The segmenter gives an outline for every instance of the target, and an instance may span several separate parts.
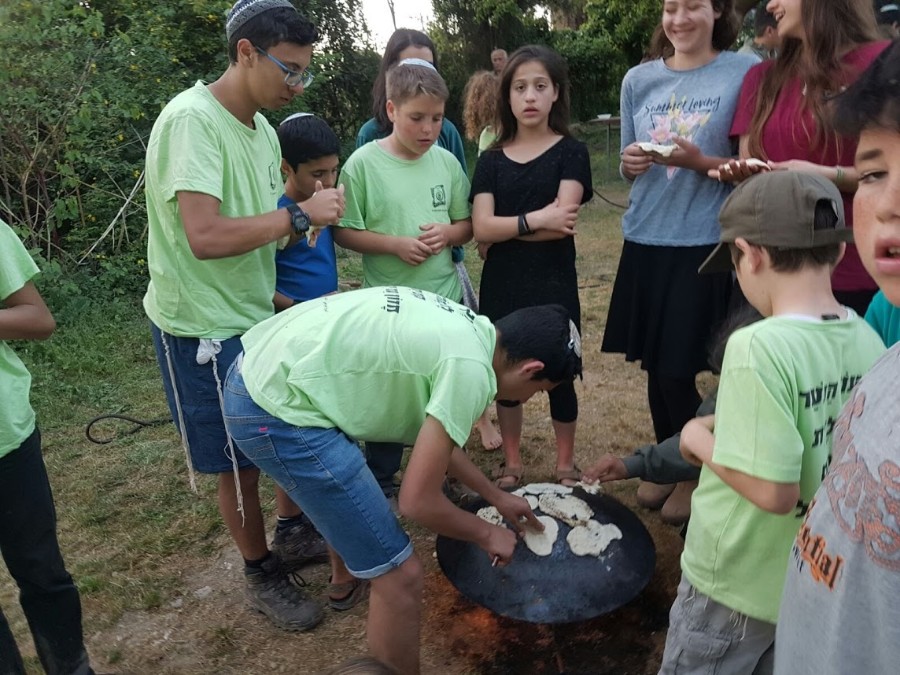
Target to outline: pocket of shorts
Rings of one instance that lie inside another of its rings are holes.
[[[240,450],[247,458],[256,463],[260,460],[272,460],[276,458],[275,449],[270,436],[266,434],[243,440],[235,438],[234,440]]]
[[[707,673],[711,675],[717,672],[717,662],[725,655],[731,644],[730,637],[685,627],[682,631],[681,638],[682,645],[675,668],[675,673]]]

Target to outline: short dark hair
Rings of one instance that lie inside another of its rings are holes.
[[[394,31],[389,39],[372,89],[373,109],[373,114],[379,130],[384,133],[391,133],[393,125],[387,116],[386,107],[387,96],[386,91],[387,72],[400,61],[399,54],[410,46],[421,47],[431,50],[432,56],[432,62],[436,70],[438,69],[438,57],[433,41],[423,32],[412,29],[401,28]]]
[[[767,251],[774,271],[787,273],[796,272],[807,267],[832,267],[836,265],[840,257],[841,251],[841,243],[837,242],[815,247],[805,248],[782,248],[756,244],[748,242]],[[823,199],[816,203],[814,219],[814,229],[835,229],[838,221],[838,216],[831,201]],[[729,247],[734,263],[736,267],[742,257],[742,252],[733,242]]]
[[[900,41],[894,40],[870,65],[855,82],[842,93],[836,97],[833,122],[837,132],[851,138],[857,138],[866,128],[880,128],[900,132]]]
[[[319,37],[317,29],[304,15],[293,9],[285,7],[278,7],[260,13],[247,21],[232,34],[228,42],[228,55],[231,63],[237,63],[237,42],[242,39],[247,39],[256,47],[266,50],[282,42],[287,42],[301,46],[311,45],[317,41]]]
[[[754,32],[757,37],[761,36],[765,32],[766,28],[771,27],[777,30],[777,22],[774,15],[770,13],[766,10],[767,0],[763,0],[756,8],[754,14]]]
[[[324,157],[332,155],[340,155],[340,141],[325,120],[313,115],[305,115],[284,121],[277,130],[282,156],[292,169],[296,170],[299,165]]]
[[[532,377],[536,380],[548,380],[555,383],[570,381],[582,373],[581,342],[577,329],[571,321],[568,311],[561,304],[528,307],[512,312],[495,322],[500,348],[504,350],[507,363],[512,364],[534,358],[544,364],[544,368]]]

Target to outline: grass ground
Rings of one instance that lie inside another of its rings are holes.
[[[198,493],[190,492],[182,448],[171,425],[151,427],[102,446],[85,439],[84,424],[96,415],[115,411],[148,420],[168,415],[145,318],[136,299],[133,306],[94,307],[72,321],[62,322],[52,340],[20,349],[34,376],[33,400],[44,436],[44,451],[58,507],[60,540],[69,568],[81,589],[88,647],[100,670],[124,673],[316,673],[364,650],[365,608],[330,616],[312,634],[283,634],[243,605],[240,559],[223,528],[216,509],[213,480],[198,476]],[[641,371],[616,355],[602,355],[598,351],[620,248],[619,209],[596,198],[582,212],[577,239],[586,373],[578,389],[581,407],[576,455],[582,468],[608,451],[626,455],[636,446],[653,440]],[[443,577],[432,557],[433,535],[413,526],[409,527],[427,570],[423,642],[425,673],[473,673],[554,672],[548,635],[535,628],[501,620],[461,599]],[[658,551],[657,573],[640,599],[609,616],[580,626],[557,636],[579,667],[570,672],[611,673],[655,673],[664,635],[665,613],[674,594],[681,543],[676,531],[633,504],[634,482],[625,482],[609,490],[638,512],[653,535]],[[523,446],[527,481],[552,479],[554,463],[552,432],[545,398],[527,404]],[[0,602],[28,661],[29,672],[40,672],[10,578],[0,565]],[[594,155],[594,167],[600,191],[613,202],[624,203],[628,196],[621,182],[605,180],[606,157]],[[352,285],[361,278],[358,257],[341,255],[341,280]],[[323,566],[305,572],[311,593],[323,596],[328,572]],[[498,461],[498,453],[482,452],[475,437],[469,443],[474,460],[487,471]],[[466,258],[477,286],[480,265],[473,247]],[[113,436],[129,428],[106,424],[94,434]],[[593,148],[604,143],[603,135],[587,129],[587,139]],[[275,510],[270,487],[264,488],[265,509]]]

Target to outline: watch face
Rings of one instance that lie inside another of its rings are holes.
[[[305,233],[310,228],[311,222],[309,215],[298,206],[294,205],[294,207],[288,209],[291,213],[291,223],[293,231],[297,234]]]

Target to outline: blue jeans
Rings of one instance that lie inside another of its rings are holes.
[[[244,455],[277,483],[307,515],[332,548],[340,555],[350,572],[358,578],[369,579],[383,575],[398,567],[413,554],[412,543],[399,524],[375,479],[367,467],[357,444],[338,429],[296,427],[268,413],[253,401],[246,389],[241,372],[242,362],[240,357],[229,370],[224,387],[225,426]]]

